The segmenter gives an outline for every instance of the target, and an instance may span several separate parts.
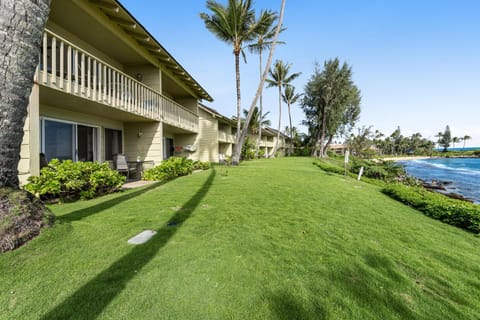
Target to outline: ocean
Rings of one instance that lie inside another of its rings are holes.
[[[404,161],[399,162],[404,166],[408,174],[417,178],[428,181],[434,180],[441,181],[447,181],[451,183],[446,186],[448,192],[452,192],[460,194],[467,198],[472,200],[476,203],[480,203],[480,158],[436,158],[432,159]]]

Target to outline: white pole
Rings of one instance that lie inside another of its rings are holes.
[[[360,181],[362,175],[363,175],[364,168],[363,165],[360,169],[357,180]]]

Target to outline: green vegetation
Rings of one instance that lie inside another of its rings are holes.
[[[50,160],[49,166],[43,167],[39,176],[31,176],[25,189],[43,200],[59,199],[63,201],[68,200],[89,199],[116,191],[122,186],[126,178],[116,171],[111,169],[107,163],[87,162],[74,162],[70,160],[61,161],[57,159]]]
[[[311,158],[280,158],[249,161],[222,173],[224,167],[176,179],[169,182],[109,195],[93,200],[50,206],[57,217],[57,223],[25,246],[15,251],[0,255],[1,282],[0,313],[4,319],[316,319],[474,319],[480,318],[480,239],[462,230],[429,218],[381,193],[379,187],[322,171],[312,165]],[[145,245],[133,246],[127,244],[128,239],[146,229],[157,230],[157,235]]]
[[[413,187],[397,184],[393,184],[386,187],[383,191],[387,195],[423,212],[426,215],[444,222],[467,230],[476,233],[480,233],[480,207],[471,203],[463,201],[451,199],[440,194],[428,191],[420,187]]]
[[[165,160],[159,165],[144,172],[143,177],[144,180],[157,181],[164,181],[173,179],[177,177],[184,176],[191,174],[195,170],[206,170],[210,169],[211,165],[209,162],[204,162],[191,160],[186,158],[178,157],[170,157],[169,159]]]
[[[352,157],[349,163],[347,174],[352,178],[356,177],[360,170],[360,166],[364,168],[364,176],[363,181],[383,187],[382,192],[397,200],[422,212],[428,216],[446,223],[469,231],[475,233],[480,233],[480,206],[464,201],[449,198],[441,194],[425,190],[414,178],[407,176],[403,167],[391,161],[377,161],[365,160]],[[324,159],[315,161],[314,165],[325,171],[340,174],[345,174],[340,157],[334,157],[328,160]]]
[[[280,138],[282,106],[282,97],[283,95],[282,90],[286,90],[286,87],[290,86],[292,81],[302,74],[300,72],[289,74],[291,65],[280,60],[276,60],[273,66],[268,71],[270,78],[266,79],[267,87],[274,87],[278,88],[278,97],[279,107],[278,111],[279,117],[277,131],[277,139],[275,140],[275,144],[273,148],[272,154],[275,155],[277,151],[278,147],[278,142]],[[291,119],[290,112],[288,117]],[[290,111],[290,104],[289,109]]]
[[[310,145],[313,150],[312,155],[322,157],[326,157],[327,149],[328,145],[333,141],[334,137],[345,135],[359,119],[361,95],[359,88],[352,82],[353,75],[351,67],[346,63],[341,64],[338,58],[324,62],[323,70],[316,66],[313,74],[305,87],[305,91],[302,106],[306,119],[302,123],[307,126],[310,134]]]

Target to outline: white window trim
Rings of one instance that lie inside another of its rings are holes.
[[[79,161],[78,160],[78,138],[77,131],[78,125],[86,126],[89,127],[97,129],[94,135],[94,162],[100,162],[100,156],[101,152],[100,148],[101,144],[100,142],[101,134],[101,126],[98,126],[86,123],[79,122],[60,119],[48,117],[40,117],[41,136],[40,147],[42,153],[45,153],[45,120],[50,121],[64,123],[74,125],[72,137],[72,142],[74,155],[73,156],[75,162]]]

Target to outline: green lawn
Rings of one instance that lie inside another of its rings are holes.
[[[13,252],[0,255],[0,319],[405,319],[480,319],[480,238],[432,219],[381,194],[378,187],[324,172],[312,165],[312,158],[283,158],[247,162],[238,167],[219,167],[161,185],[154,185],[88,201],[51,206],[57,217],[57,224],[27,245]],[[137,246],[127,245],[127,239],[146,229],[158,230],[158,234],[147,244]]]

